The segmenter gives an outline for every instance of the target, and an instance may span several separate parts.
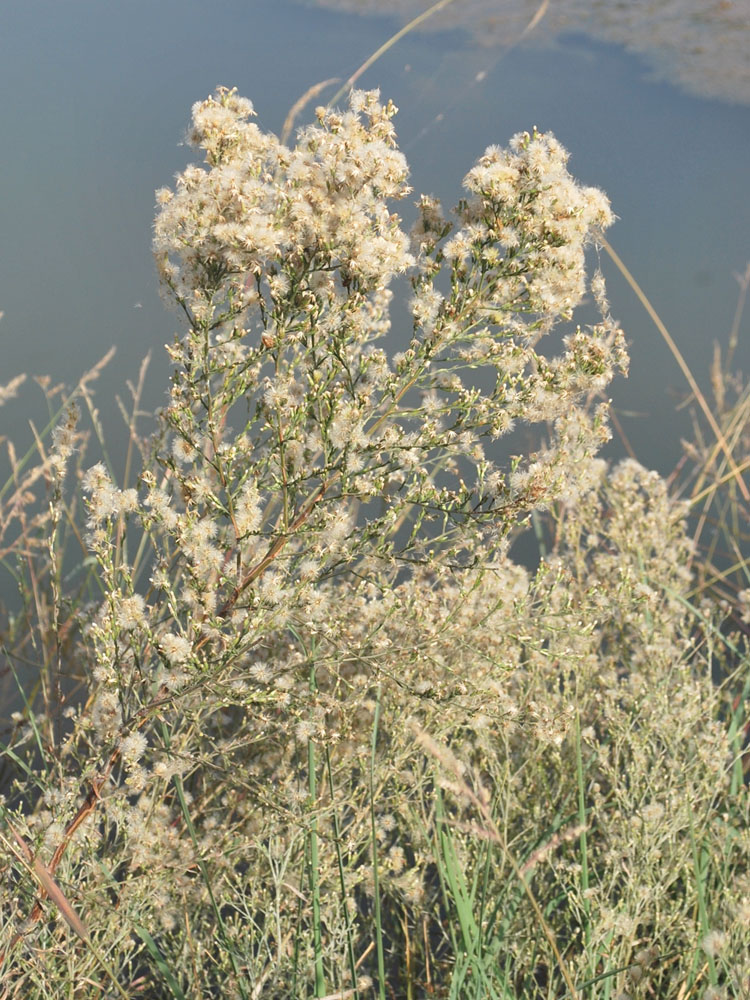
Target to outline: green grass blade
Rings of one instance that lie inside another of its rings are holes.
[[[318,843],[316,806],[317,800],[316,765],[315,742],[309,738],[307,742],[308,778],[308,785],[311,813],[309,832],[309,841],[310,857],[309,876],[313,913],[313,936],[315,983],[315,997],[319,998],[325,995],[326,991],[322,952],[321,908],[320,895]]]
[[[234,948],[229,939],[226,929],[213,889],[208,871],[200,852],[196,831],[186,801],[181,776],[174,774],[172,779],[178,798],[183,818],[189,833],[196,852],[196,861],[207,889],[212,908],[216,919],[220,937],[228,955],[242,1000],[248,1000],[248,995],[245,983],[238,964]],[[168,750],[170,744],[169,735],[166,725],[162,722],[161,730],[165,746]]]
[[[581,830],[579,840],[581,867],[581,885],[583,908],[585,917],[584,936],[588,973],[592,973],[594,966],[591,953],[591,926],[590,901],[588,895],[589,879],[587,829],[587,814],[580,725],[580,717],[577,712],[575,723],[575,741],[576,767],[578,791],[578,819]]]
[[[346,889],[344,865],[341,850],[341,835],[338,814],[333,808],[333,819],[336,853],[342,904],[346,929],[347,956],[353,989],[352,1000],[359,1000],[359,992],[356,985],[357,981],[357,974],[351,917],[348,906]],[[335,802],[331,760],[328,746],[325,750],[326,765],[331,803]]]
[[[690,837],[696,886],[697,906],[701,940],[709,933],[710,927],[706,902],[705,887],[706,874],[709,863],[709,855],[706,849],[700,850],[696,837],[692,810],[688,802],[688,813]],[[716,988],[718,982],[718,977],[713,956],[707,954],[710,984]],[[695,951],[691,976],[692,980],[700,949],[700,944]]]
[[[137,923],[133,925],[135,930],[144,942],[156,965],[166,981],[170,989],[175,1000],[186,1000],[185,995],[173,975],[157,944],[149,932]]]
[[[377,959],[378,965],[378,1000],[386,1000],[385,985],[385,969],[379,881],[377,836],[376,829],[374,776],[381,703],[381,684],[377,688],[375,709],[372,728],[370,769],[369,778],[372,853],[373,861],[374,903]]]

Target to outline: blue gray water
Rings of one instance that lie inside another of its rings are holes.
[[[159,0],[65,0],[31,0],[5,9],[0,44],[2,166],[0,300],[0,383],[21,371],[71,382],[115,344],[118,354],[99,382],[101,412],[117,458],[125,441],[114,401],[149,349],[154,353],[145,398],[150,407],[161,403],[169,371],[162,347],[180,325],[159,299],[150,248],[155,188],[167,184],[192,156],[181,143],[191,104],[222,84],[236,86],[255,103],[260,125],[278,133],[289,108],[309,85],[331,76],[346,77],[403,23],[390,13],[369,14],[290,3],[286,0]],[[378,87],[400,107],[397,128],[412,167],[412,185],[454,204],[462,176],[485,147],[533,125],[554,131],[572,154],[570,169],[582,181],[605,189],[620,220],[610,233],[612,243],[636,276],[705,386],[713,339],[726,340],[736,303],[736,278],[750,257],[748,178],[750,159],[750,109],[737,82],[704,92],[667,70],[679,58],[664,45],[664,70],[655,74],[659,52],[593,37],[583,22],[568,19],[544,46],[499,48],[477,28],[471,3],[455,3],[452,18],[431,32],[410,34],[361,78],[360,85]],[[670,390],[684,391],[682,376],[650,320],[607,260],[602,261],[610,282],[612,306],[631,340],[632,374],[610,391],[640,460],[667,473],[678,458],[686,415],[676,415]],[[22,399],[0,409],[0,432],[28,441],[27,419],[43,417],[42,397],[32,383]],[[750,315],[743,324],[737,364],[748,368]],[[515,4],[532,15],[538,3]]]
[[[653,78],[667,80],[692,93],[734,103],[750,104],[750,6],[746,0],[568,0],[439,0],[438,4],[427,0],[299,0],[299,2],[340,11],[397,15],[404,23],[419,19],[415,30],[428,32],[456,28],[470,35],[475,44],[497,50],[521,42],[534,47],[552,47],[561,35],[579,32],[606,42],[613,42],[641,55]],[[427,10],[431,11],[429,18],[419,17]]]
[[[98,382],[98,401],[115,468],[122,469],[126,438],[115,401],[149,350],[154,354],[143,401],[148,408],[162,403],[169,372],[163,346],[179,328],[179,318],[161,304],[150,249],[155,192],[192,158],[181,142],[192,104],[225,83],[254,100],[262,127],[278,132],[290,107],[312,83],[334,76],[346,78],[403,23],[378,0],[378,15],[330,9],[277,0],[65,0],[29,0],[5,5],[0,26],[0,135],[2,139],[0,217],[0,385],[22,372],[71,383],[114,345],[118,354]],[[725,340],[734,314],[737,286],[733,276],[750,259],[748,177],[750,158],[750,103],[729,55],[737,46],[723,46],[721,58],[711,62],[721,86],[696,82],[694,25],[687,21],[686,50],[657,44],[658,32],[650,31],[650,48],[576,18],[542,24],[530,47],[507,48],[503,41],[539,7],[536,0],[497,2],[491,16],[514,15],[516,22],[486,22],[483,0],[460,0],[435,30],[411,34],[365,74],[359,85],[379,88],[401,108],[396,125],[412,167],[412,186],[455,204],[463,175],[486,146],[534,125],[554,131],[571,153],[571,171],[584,182],[604,188],[621,220],[608,235],[637,278],[705,386],[713,339]],[[615,270],[603,259],[614,311],[631,342],[631,376],[612,385],[613,402],[641,461],[666,473],[675,465],[687,425],[686,413],[676,414],[671,392],[684,392],[684,381],[653,325]],[[32,439],[28,421],[45,424],[43,395],[30,379],[20,398],[0,409],[0,437],[11,436],[21,448]],[[646,11],[695,6],[695,0],[634,1],[619,8]],[[750,368],[750,314],[741,327],[737,364]],[[404,314],[392,333],[395,351],[408,335]],[[17,601],[10,576],[1,574],[0,597]],[[7,675],[0,680],[0,706],[13,686]],[[555,0],[555,12],[589,0]],[[614,440],[608,454],[623,453]],[[415,5],[403,0],[402,13]]]

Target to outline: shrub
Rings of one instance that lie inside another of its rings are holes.
[[[151,442],[139,440],[143,463],[137,488],[120,488],[103,462],[82,473],[88,574],[75,598],[63,593],[61,522],[75,523],[63,479],[80,437],[69,408],[41,465],[50,484],[49,512],[25,533],[43,540],[28,554],[50,597],[32,611],[42,648],[73,665],[82,688],[54,695],[54,657],[45,669],[44,712],[29,700],[4,753],[14,771],[3,806],[9,861],[2,891],[4,996],[287,997],[309,996],[598,997],[744,989],[750,903],[739,718],[710,674],[720,647],[714,623],[690,609],[686,509],[670,499],[662,479],[629,460],[610,471],[595,453],[609,435],[603,390],[627,361],[622,332],[610,317],[600,273],[589,283],[602,318],[555,339],[586,293],[585,249],[613,219],[606,197],[569,176],[565,151],[549,133],[519,133],[505,150],[491,146],[469,174],[452,223],[426,195],[410,238],[388,202],[408,195],[406,162],[396,146],[392,104],[355,91],[346,113],[322,108],[291,150],[252,123],[253,107],[231,89],[193,107],[191,139],[206,155],[158,195],[155,250],[163,286],[187,327],[168,349],[175,365],[168,399]],[[388,334],[392,280],[410,274],[413,332],[407,349],[391,357],[375,342]],[[546,510],[552,541],[534,571],[513,559],[510,544],[532,515]]]

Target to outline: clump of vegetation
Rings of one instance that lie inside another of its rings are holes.
[[[104,462],[85,468],[75,399],[66,406],[35,466],[16,458],[0,521],[27,597],[24,611],[4,622],[6,667],[40,655],[38,679],[4,744],[1,966],[3,997],[488,998],[746,996],[750,971],[750,872],[741,708],[750,683],[741,636],[723,639],[713,605],[692,608],[687,506],[672,499],[663,480],[630,459],[611,469],[595,455],[610,433],[602,391],[627,362],[622,332],[610,316],[601,273],[589,282],[601,319],[591,327],[565,327],[586,292],[585,250],[613,220],[605,195],[572,180],[563,148],[549,133],[521,133],[504,149],[492,146],[465,177],[466,196],[448,221],[433,198],[420,198],[418,224],[408,236],[389,202],[408,195],[406,162],[396,147],[393,105],[356,90],[345,113],[323,108],[290,149],[252,123],[252,105],[231,89],[194,106],[191,139],[206,155],[159,195],[154,247],[165,292],[185,319],[185,332],[169,348],[174,367],[168,402],[151,439],[130,430],[141,465],[136,487],[119,486]],[[413,333],[408,349],[391,357],[384,349],[394,277],[410,274]],[[535,571],[512,558],[512,540],[537,512],[545,512],[550,538]],[[85,553],[76,570],[64,550],[73,537]],[[47,507],[32,515],[34,491],[44,484]],[[87,380],[76,391],[96,420]],[[80,532],[74,497],[81,494],[87,518]]]

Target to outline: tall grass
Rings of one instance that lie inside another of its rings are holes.
[[[373,93],[354,92],[347,112],[322,108],[291,149],[254,126],[250,103],[225,88],[194,107],[191,137],[207,159],[159,194],[155,249],[163,287],[186,327],[169,349],[174,365],[168,405],[146,432],[137,418],[144,368],[132,394],[127,472],[119,485],[109,463],[85,458],[89,441],[106,455],[89,373],[66,399],[50,395],[50,423],[23,457],[9,447],[10,475],[0,494],[0,553],[23,601],[1,620],[3,664],[22,698],[2,739],[0,997],[42,997],[489,998],[747,997],[750,993],[750,880],[746,770],[749,616],[742,474],[747,441],[747,393],[717,355],[712,406],[699,392],[694,441],[670,484],[630,459],[609,468],[595,453],[609,435],[607,407],[597,400],[627,358],[601,275],[586,276],[585,250],[612,220],[606,198],[569,177],[564,149],[550,135],[520,133],[506,151],[492,146],[466,176],[466,195],[450,219],[426,196],[413,234],[403,233],[391,202],[406,194],[406,164],[396,147],[392,108]],[[412,280],[413,337],[407,350],[391,358],[376,342],[389,331],[390,282],[406,271]],[[533,519],[546,544],[534,571],[513,560],[510,543]],[[587,291],[599,305],[600,321],[586,330],[567,325]],[[520,426],[535,443],[519,455],[502,446]]]

